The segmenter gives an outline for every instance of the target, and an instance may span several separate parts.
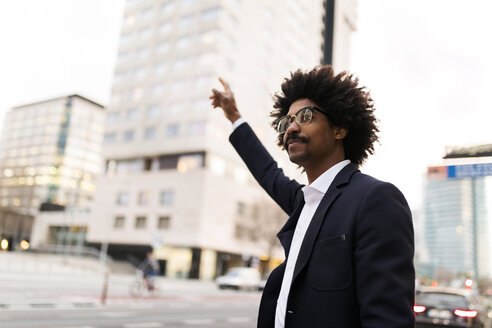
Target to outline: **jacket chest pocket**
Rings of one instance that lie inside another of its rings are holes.
[[[343,289],[351,286],[353,273],[352,266],[352,255],[350,251],[350,246],[345,234],[342,235],[332,236],[320,239],[316,242],[309,262],[308,275],[309,282],[314,289],[326,291]]]

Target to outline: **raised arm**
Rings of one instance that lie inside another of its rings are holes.
[[[251,129],[247,123],[237,127],[230,137],[230,141],[254,177],[263,188],[272,198],[289,216],[294,210],[299,201],[299,193],[302,186],[294,180],[292,180],[285,176],[282,169],[278,168],[276,161],[271,156]],[[234,95],[229,86],[225,81],[220,78],[218,79],[224,87],[224,92],[213,89],[210,98],[214,108],[221,107],[227,119],[233,123],[242,116],[237,108]]]

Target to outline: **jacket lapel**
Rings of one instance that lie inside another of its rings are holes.
[[[298,205],[294,211],[280,231],[278,232],[277,236],[283,248],[285,253],[285,257],[287,258],[289,253],[291,244],[293,237],[296,225],[304,205],[304,200],[302,190],[300,193],[302,199],[299,198]]]
[[[310,223],[303,240],[294,270],[293,277],[293,282],[297,276],[307,263],[311,254],[314,245],[320,228],[326,217],[326,213],[332,204],[342,192],[337,188],[349,182],[351,176],[358,171],[357,166],[351,163],[344,167],[335,178],[322,199]]]

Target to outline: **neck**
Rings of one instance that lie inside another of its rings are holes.
[[[321,161],[316,161],[310,166],[309,163],[305,163],[303,166],[307,176],[309,184],[313,183],[317,178],[325,172],[332,167],[345,159],[344,153],[337,156],[326,158]]]

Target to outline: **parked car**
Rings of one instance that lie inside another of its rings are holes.
[[[475,291],[463,289],[439,288],[423,288],[417,291],[414,309],[416,316],[416,328],[433,327],[462,327],[485,328],[490,328],[490,320],[487,315],[487,312],[483,298]]]
[[[258,290],[260,283],[260,274],[257,268],[243,267],[236,267],[230,269],[224,276],[220,276],[216,278],[216,283],[220,289],[224,289],[228,288],[240,290]]]
[[[261,279],[259,283],[258,288],[259,291],[263,291],[267,281],[267,279]]]

